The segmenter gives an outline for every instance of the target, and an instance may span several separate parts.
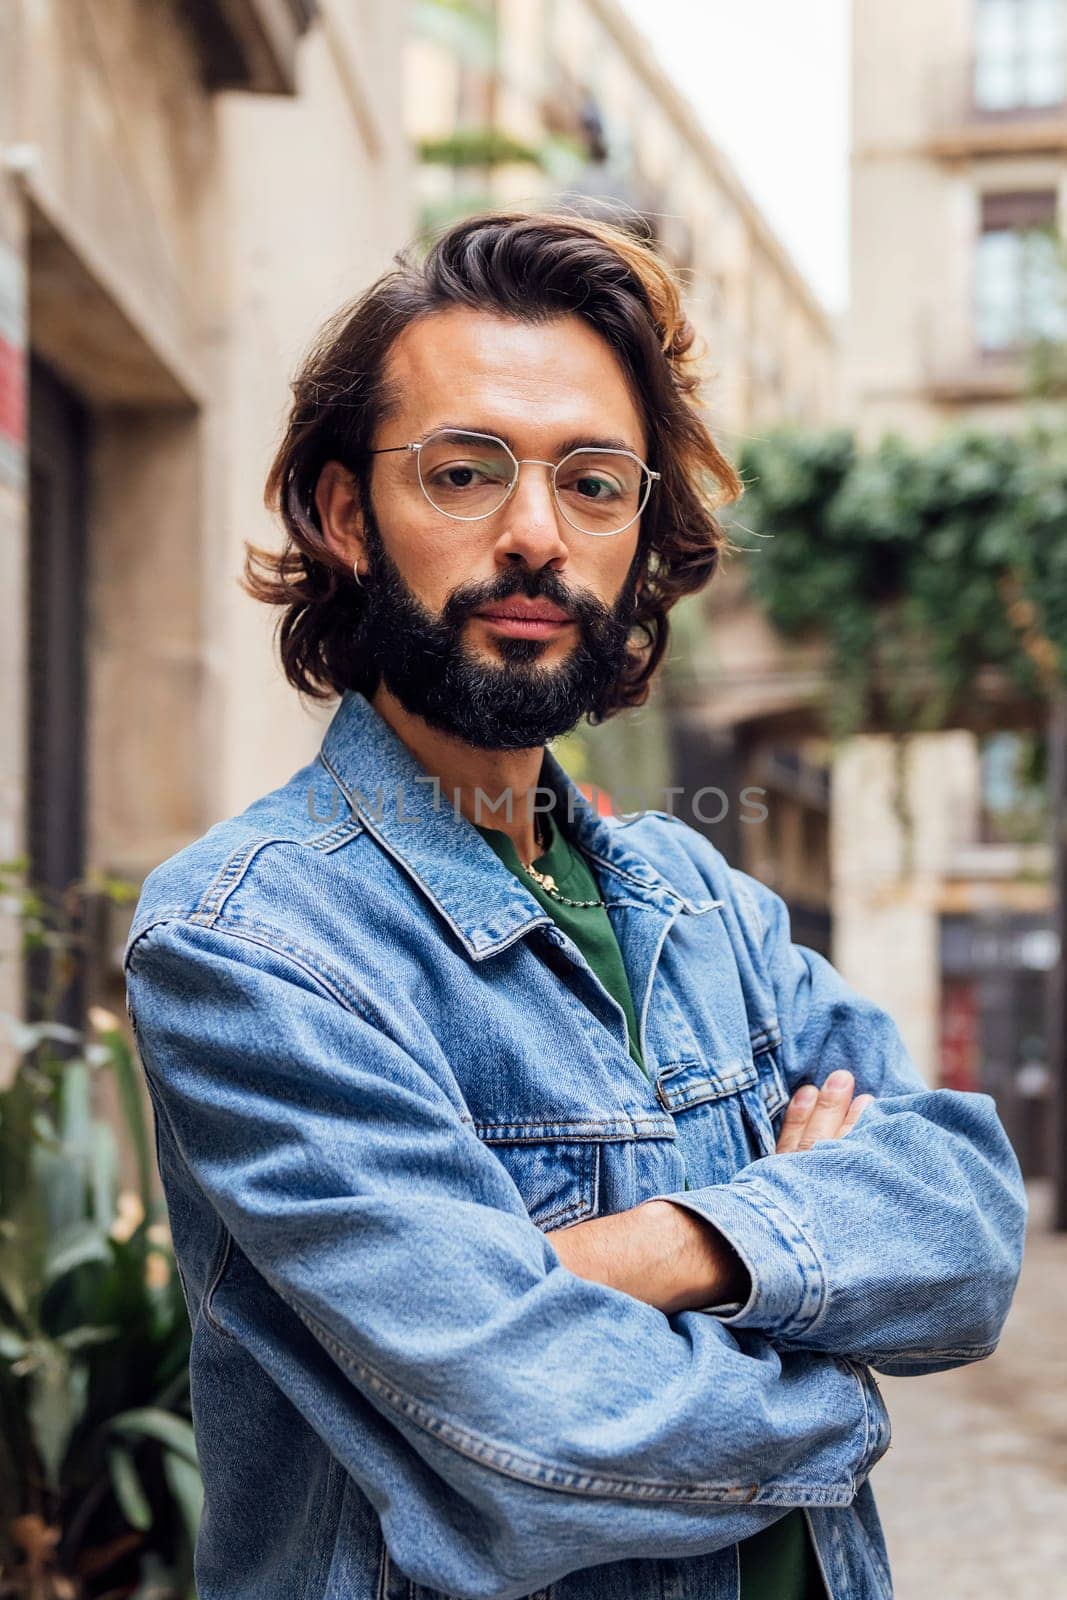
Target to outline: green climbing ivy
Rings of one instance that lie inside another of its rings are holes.
[[[925,447],[893,435],[866,452],[845,429],[815,434],[778,430],[746,446],[740,464],[747,488],[733,518],[732,542],[745,548],[751,593],[785,636],[824,638],[830,655],[825,712],[830,733],[841,738],[873,725],[894,732],[934,731],[958,721],[984,670],[993,668],[1024,697],[1045,700],[1067,677],[1067,434],[1048,428],[1012,435],[962,430]]]
[[[545,159],[541,150],[514,138],[499,129],[480,127],[462,127],[444,136],[420,140],[417,149],[420,161],[427,164],[444,165],[456,168],[489,167],[511,164],[526,164],[542,168]]]

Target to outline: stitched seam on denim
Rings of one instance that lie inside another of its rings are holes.
[[[231,853],[220,866],[214,878],[205,890],[200,902],[190,915],[191,920],[209,925],[217,914],[228,893],[237,886],[258,850],[276,840],[273,836],[247,841]]]
[[[617,1116],[600,1122],[590,1118],[574,1119],[558,1119],[548,1122],[473,1123],[475,1130],[484,1141],[514,1144],[565,1142],[583,1138],[577,1130],[588,1128],[588,1142],[602,1143],[661,1138],[669,1141],[674,1139],[673,1124],[669,1129],[664,1119],[621,1118]],[[629,1129],[606,1137],[603,1129],[620,1127],[624,1121],[630,1123]],[[559,1135],[550,1130],[563,1130]],[[516,1130],[513,1137],[510,1130]]]
[[[223,862],[196,909],[192,914],[194,920],[210,925],[212,919],[220,913],[228,897],[239,885],[252,862],[263,848],[276,844],[291,844],[301,847],[328,851],[337,848],[362,832],[362,823],[358,817],[349,816],[343,822],[334,824],[323,833],[303,839],[293,835],[277,835],[247,841]]]
[[[639,889],[649,890],[679,901],[684,898],[659,875],[655,881],[649,881],[592,850],[583,846],[582,851],[588,860],[599,864],[612,874]]]
[[[734,871],[730,873],[736,892],[737,899],[746,903],[750,915],[754,917],[760,940],[759,949],[761,962],[765,970],[765,961],[763,957],[763,947],[766,939],[767,927],[757,900],[748,886]],[[750,1042],[754,1055],[781,1042],[780,1022],[776,1015],[764,1020],[755,1030],[750,1026]]]
[[[951,1360],[981,1360],[996,1352],[999,1341],[983,1345],[949,1348],[913,1348],[902,1351],[880,1351],[872,1353],[864,1353],[862,1359],[868,1364],[899,1362],[918,1364],[930,1361]]]
[[[327,833],[316,838],[303,841],[306,847],[315,849],[325,853],[332,852],[363,832],[363,824],[359,818],[348,818],[344,823],[338,824]]]
[[[773,1118],[788,1105],[790,1099],[780,1067],[773,1057],[770,1049],[752,1053],[755,1065],[757,1056],[771,1059],[763,1061],[763,1066],[769,1070],[762,1072],[757,1064],[757,1078],[768,1114]]]
[[[607,909],[618,908],[627,908],[641,910],[661,915],[667,910],[675,910],[673,906],[664,906],[657,904],[650,904],[646,901],[623,898],[612,899],[604,898],[604,904]]]
[[[659,963],[665,942],[672,927],[679,908],[675,907],[669,919],[664,922],[650,959],[647,980],[637,1020],[638,1051],[643,1060],[647,1060],[648,1052],[646,1031],[648,1014]],[[679,899],[679,906],[683,903]]]
[[[283,1296],[339,1364],[352,1369],[383,1403],[458,1453],[490,1467],[502,1475],[529,1482],[543,1489],[625,1498],[747,1502],[760,1493],[758,1485],[726,1486],[584,1473],[499,1444],[436,1415],[428,1407],[400,1389],[368,1363],[349,1351],[303,1307]],[[825,1503],[845,1503],[854,1491],[851,1485],[842,1490],[816,1491],[812,1486],[774,1484],[778,1492],[826,1493],[834,1497]]]
[[[757,1086],[759,1081],[754,1065],[742,1066],[732,1072],[720,1075],[707,1072],[707,1062],[681,1063],[669,1069],[663,1068],[657,1075],[657,1092],[661,1085],[664,1097],[671,1099],[671,1109],[686,1109],[690,1106],[711,1103],[739,1095],[745,1088]],[[687,1066],[704,1067],[706,1074],[705,1079],[688,1089],[681,1087],[672,1092],[672,1086],[664,1081],[669,1075],[677,1073]]]
[[[776,1048],[782,1041],[780,1023],[777,1017],[770,1018],[759,1028],[755,1031],[750,1033],[750,1044],[754,1055],[764,1053],[769,1050]]]
[[[657,871],[655,881],[649,882],[638,875],[592,850],[583,847],[583,852],[589,860],[600,864],[608,871],[639,888],[649,889],[679,901],[682,906],[695,911],[705,911],[725,906],[725,900],[716,900],[706,903],[694,903],[673,887],[663,875]],[[630,825],[643,819],[635,816],[629,822],[616,824],[616,828]]]
[[[592,1204],[588,1203],[584,1196],[545,1215],[541,1215],[534,1212],[529,1213],[532,1221],[539,1227],[543,1229],[563,1218],[576,1221],[584,1219],[592,1215],[595,1208]]]

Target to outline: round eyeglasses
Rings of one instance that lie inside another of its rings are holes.
[[[610,536],[624,531],[643,513],[653,482],[661,477],[630,450],[584,446],[569,451],[559,462],[516,458],[509,446],[496,436],[466,430],[438,429],[420,441],[368,451],[367,455],[408,451],[415,456],[419,484],[426,499],[438,511],[454,520],[469,521],[487,519],[503,506],[515,488],[522,464],[540,464],[550,468],[554,498],[562,516],[574,529],[592,536]]]

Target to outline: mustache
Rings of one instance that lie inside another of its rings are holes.
[[[601,622],[610,616],[610,608],[592,596],[574,591],[553,572],[543,570],[504,572],[497,579],[461,586],[450,595],[443,609],[442,622],[455,626],[488,605],[519,596],[533,600],[543,599],[559,607],[571,618],[584,623]]]

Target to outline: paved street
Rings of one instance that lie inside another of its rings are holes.
[[[1048,1185],[1035,1183],[1029,1186],[1031,1206],[1026,1257],[1016,1298],[997,1353],[984,1362],[943,1374],[910,1379],[878,1378],[893,1423],[893,1443],[871,1478],[886,1532],[898,1600],[999,1600],[1026,1595],[1048,1600],[1067,1591],[1067,1235],[1047,1233]]]

